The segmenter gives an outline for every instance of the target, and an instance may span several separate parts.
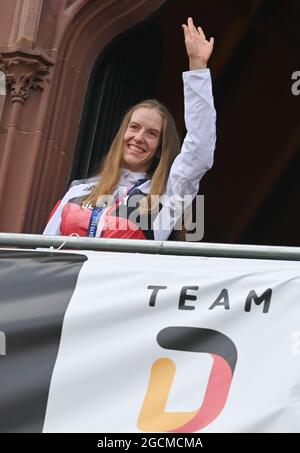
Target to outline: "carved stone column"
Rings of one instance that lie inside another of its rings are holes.
[[[47,114],[47,105],[50,92],[49,76],[51,69],[54,65],[56,59],[52,55],[51,47],[46,40],[48,32],[44,34],[48,27],[50,32],[52,25],[49,21],[49,14],[46,7],[53,4],[53,0],[16,0],[12,2],[0,1],[0,73],[5,76],[6,88],[6,96],[1,96],[0,111],[0,231],[15,232],[23,232],[31,201],[33,180],[38,177],[40,153],[43,145],[45,122]]]

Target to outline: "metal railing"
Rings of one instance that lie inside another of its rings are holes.
[[[195,242],[183,242],[115,239],[91,238],[64,236],[54,236],[27,234],[0,233],[0,246],[12,248],[49,248],[63,250],[62,249],[108,251],[155,254],[195,256],[218,257],[245,258],[283,260],[291,260],[296,261],[300,260],[300,247],[267,246],[211,243]]]

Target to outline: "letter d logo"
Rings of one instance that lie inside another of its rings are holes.
[[[159,332],[157,339],[158,343],[162,348],[175,350],[210,354],[214,359],[202,405],[196,410],[192,412],[166,412],[165,408],[176,370],[176,364],[169,358],[160,358],[153,363],[150,375],[148,387],[138,420],[138,426],[141,431],[172,432],[193,432],[201,429],[213,421],[221,412],[226,402],[232,379],[237,359],[237,351],[233,342],[226,335],[214,330],[192,327],[167,327]]]

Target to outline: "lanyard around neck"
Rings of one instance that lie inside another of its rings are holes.
[[[87,236],[90,237],[95,237],[96,235],[98,224],[105,208],[106,207],[94,207],[92,211],[91,215],[87,232]],[[127,192],[127,194],[123,197],[117,200],[116,199],[115,205],[118,205],[122,199],[129,196],[132,192],[135,189],[148,180],[146,179],[139,179],[135,185],[130,188]]]

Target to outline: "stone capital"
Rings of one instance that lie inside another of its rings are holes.
[[[0,53],[0,69],[5,75],[6,80],[7,92],[10,96],[12,102],[20,102],[24,104],[30,94],[30,90],[43,90],[45,81],[49,82],[49,68],[53,63],[38,55],[24,53],[19,51],[6,53]]]

